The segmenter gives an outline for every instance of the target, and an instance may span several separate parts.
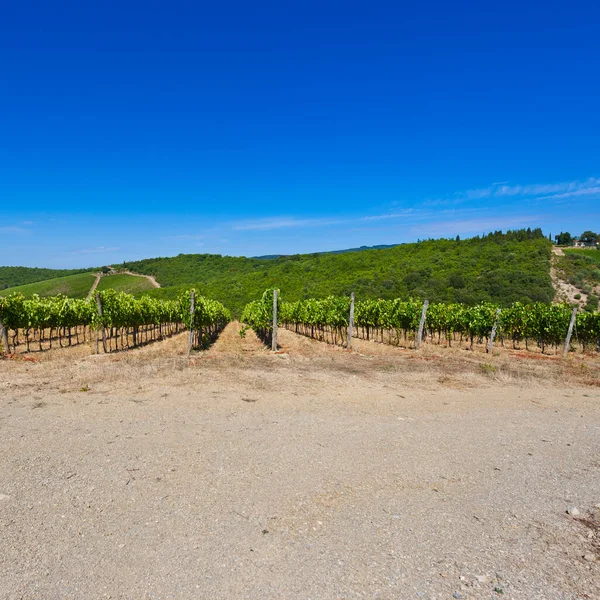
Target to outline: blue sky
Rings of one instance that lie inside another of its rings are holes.
[[[431,3],[413,7],[391,2],[351,3],[231,3],[218,9],[215,3],[47,2],[11,3],[0,6],[0,264],[57,267],[93,266],[140,258],[198,252],[244,255],[322,251],[365,245],[397,243],[430,237],[466,236],[497,229],[541,226],[546,232],[600,230],[600,9],[597,3]]]

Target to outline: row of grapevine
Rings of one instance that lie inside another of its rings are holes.
[[[241,321],[254,330],[259,338],[267,345],[272,345],[274,306],[274,289],[267,289],[263,294],[260,300],[253,301],[246,305],[241,316]]]
[[[188,330],[192,331],[192,347],[200,348],[204,349],[214,342],[223,329],[231,320],[231,313],[224,305],[217,301],[200,296],[194,296],[194,311],[191,310],[191,297],[190,293],[183,293],[178,300],[178,310],[183,322]]]
[[[161,301],[148,297],[137,299],[129,294],[112,290],[104,290],[97,295],[97,309],[94,322],[97,326],[102,338],[104,352],[135,347],[159,339],[163,339],[184,329],[182,315],[177,301],[168,300]]]
[[[31,345],[35,344],[41,351],[45,342],[51,349],[54,343],[58,342],[60,346],[79,344],[82,337],[84,342],[89,338],[91,328],[96,314],[94,306],[89,301],[60,296],[41,298],[37,296],[27,299],[20,294],[15,294],[5,297],[0,297],[0,321],[3,325],[4,333],[2,343],[4,351],[9,352],[11,344],[15,352],[21,341],[20,334],[24,339],[27,351],[31,351]]]
[[[431,304],[426,312],[425,335],[431,342],[451,344],[456,341],[460,344],[466,342],[472,349],[475,342],[488,342],[491,331],[497,319],[497,335],[501,344],[512,343],[514,349],[522,341],[527,349],[532,341],[543,351],[550,346],[556,349],[565,342],[573,308],[566,304],[548,304],[538,303],[527,305],[516,303],[498,312],[498,307],[490,303],[482,303],[474,306],[467,306],[460,304]],[[398,345],[409,345],[419,324],[422,307],[421,303],[413,300],[407,301],[394,300],[390,301],[377,300],[358,302],[356,309],[356,323],[361,337],[383,341]],[[600,344],[600,316],[596,313],[581,313],[576,316],[575,337],[584,347]]]
[[[509,343],[515,348],[523,342],[527,349],[533,342],[544,352],[549,346],[558,349],[565,341],[573,308],[566,304],[548,304],[538,303],[527,305],[516,303],[499,311],[498,307],[490,303],[483,303],[473,306],[458,304],[429,304],[424,325],[425,340],[440,344],[465,343],[472,349],[475,342],[487,344],[492,329],[496,323],[497,339],[502,345]],[[368,300],[356,302],[353,335],[357,337],[407,347],[413,344],[424,304],[417,300]],[[332,296],[322,299],[312,299],[295,302],[279,301],[278,306],[278,321],[285,327],[298,333],[335,344],[347,345],[350,305],[350,298]],[[572,341],[580,344],[584,350],[591,348],[600,349],[600,313],[583,312],[577,314]],[[242,321],[259,331],[272,328],[272,290],[267,290],[260,301],[249,304],[242,315]]]
[[[279,318],[286,328],[292,327],[295,332],[307,336],[320,339],[335,344],[345,344],[347,340],[347,334],[350,305],[350,298],[330,296],[320,300],[312,299],[294,302],[282,302],[279,307]]]
[[[5,352],[16,351],[23,337],[28,351],[34,348],[40,350],[53,347],[53,342],[58,342],[61,347],[85,342],[91,339],[92,332],[96,332],[97,348],[101,338],[104,352],[134,347],[192,328],[198,346],[204,346],[219,333],[230,319],[229,311],[218,302],[201,297],[196,298],[195,312],[190,312],[190,294],[184,294],[177,300],[158,300],[148,297],[137,299],[127,293],[106,290],[98,293],[95,299],[83,300],[59,296],[43,298],[36,296],[26,300],[20,293],[0,298],[0,322],[4,331],[2,343]]]

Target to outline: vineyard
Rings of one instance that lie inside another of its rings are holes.
[[[276,348],[273,331],[278,324],[296,333],[336,345],[351,346],[351,337],[403,347],[418,347],[421,340],[429,343],[470,348],[484,344],[489,350],[491,338],[495,334],[497,344],[514,348],[540,349],[542,353],[563,347],[571,328],[570,349],[600,350],[600,314],[596,312],[579,312],[571,323],[573,312],[569,304],[515,303],[503,309],[489,302],[475,305],[433,303],[427,306],[417,300],[363,300],[355,303],[348,297],[333,296],[290,302],[274,298],[275,289],[267,289],[261,298],[246,305],[240,318],[247,328],[252,328],[263,342]],[[190,347],[205,348],[213,342],[231,318],[229,311],[219,302],[187,292],[172,300],[160,300],[147,296],[137,297],[112,290],[102,290],[89,300],[68,298],[64,296],[26,298],[19,293],[0,298],[0,328],[4,352],[15,352],[22,345],[26,351],[38,351],[93,342],[105,352],[134,348],[187,330],[191,332]]]
[[[502,309],[492,303],[483,303],[473,306],[435,303],[428,306],[426,313],[420,300],[366,300],[357,302],[354,308],[352,335],[358,338],[406,347],[415,346],[416,336],[424,312],[423,340],[434,344],[459,345],[473,349],[475,343],[488,345],[493,330],[496,335],[496,339],[502,346],[509,345],[516,349],[523,343],[527,350],[535,344],[543,353],[550,347],[556,352],[566,342],[573,308],[566,304],[551,304],[537,303],[526,305],[518,302]],[[348,346],[351,298],[331,296],[323,299],[311,299],[294,302],[278,301],[277,306],[277,322],[294,332],[333,344]],[[252,302],[245,307],[241,320],[254,329],[262,340],[270,340],[273,327],[273,290],[266,290],[261,300]],[[600,350],[600,313],[582,312],[576,315],[571,342],[572,346],[579,345],[584,351],[591,349]]]
[[[27,351],[51,349],[57,344],[61,347],[77,345],[91,341],[95,333],[96,353],[101,345],[105,352],[133,348],[174,334],[189,329],[193,334],[193,346],[203,348],[213,340],[230,320],[230,313],[221,303],[199,296],[195,297],[194,310],[191,310],[191,296],[189,292],[181,295],[179,299],[162,301],[147,297],[136,299],[132,295],[112,290],[98,292],[95,298],[86,300],[58,296],[43,298],[35,296],[29,299],[18,293],[0,298],[0,329],[2,333],[2,346],[6,352],[15,351],[23,342]]]

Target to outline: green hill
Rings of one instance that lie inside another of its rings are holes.
[[[50,296],[61,294],[76,298],[85,298],[88,294],[95,279],[95,273],[80,273],[80,274],[50,279],[43,281],[20,286],[11,287],[1,291],[0,294],[5,295],[13,293],[21,293],[27,297],[37,294],[41,296]],[[126,274],[115,274],[113,275],[106,275],[101,278],[97,287],[98,290],[112,289],[133,294],[139,294],[155,288],[145,277]]]
[[[82,273],[74,275],[50,279],[44,281],[8,288],[2,291],[1,294],[5,295],[13,293],[21,293],[27,297],[37,294],[40,296],[51,296],[61,294],[76,298],[85,298],[87,295],[95,279],[95,274],[91,273]]]
[[[72,270],[20,267],[0,267],[0,291],[4,289],[57,278],[91,271],[94,269],[76,269]]]
[[[98,283],[97,290],[113,289],[116,291],[121,291],[132,294],[138,294],[148,290],[154,289],[154,286],[144,277],[126,274],[115,274],[103,276]]]
[[[472,304],[482,301],[491,301],[504,306],[516,301],[531,302],[537,301],[550,302],[554,296],[550,273],[551,244],[540,229],[497,232],[482,237],[430,240],[388,247],[262,258],[232,257],[206,254],[182,255],[170,258],[156,258],[123,263],[122,267],[134,272],[154,276],[163,287],[157,290],[144,278],[123,274],[104,276],[99,283],[99,290],[110,288],[137,294],[147,294],[157,297],[172,298],[193,286],[205,295],[220,300],[238,316],[246,303],[259,297],[267,287],[278,287],[284,299],[291,300],[325,296],[330,294],[347,295],[354,291],[358,298],[427,298],[433,302],[460,302]],[[52,295],[62,293],[75,297],[86,297],[94,280],[94,273],[82,273],[7,289],[3,293],[19,291],[25,294]],[[593,277],[598,272],[590,266]]]
[[[336,294],[346,295],[353,291],[361,298],[427,298],[431,301],[475,303],[482,301],[492,301],[504,306],[516,301],[531,302],[535,301],[550,302],[554,295],[550,274],[551,242],[537,229],[494,234],[462,240],[439,239],[359,252],[295,255],[264,259],[203,254],[151,259],[124,263],[124,267],[135,272],[153,275],[163,287],[145,293],[158,297],[174,297],[193,285],[204,295],[220,300],[237,315],[247,302],[258,297],[267,287],[278,287],[285,299],[292,300]]]

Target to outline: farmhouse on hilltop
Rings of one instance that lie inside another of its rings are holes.
[[[595,241],[583,241],[577,238],[573,238],[573,243],[574,247],[582,248],[586,248],[597,247],[599,242]]]

